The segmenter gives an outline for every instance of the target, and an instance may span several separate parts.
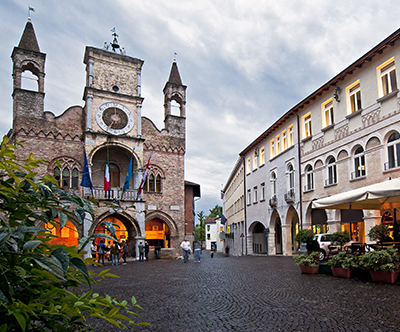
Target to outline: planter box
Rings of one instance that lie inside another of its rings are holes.
[[[370,273],[373,281],[377,282],[381,282],[393,284],[396,283],[399,277],[399,271],[395,272],[391,272],[373,271],[371,269]]]
[[[332,271],[330,266],[325,264],[319,264],[319,267],[318,274],[332,275]]]
[[[332,267],[332,270],[333,276],[337,277],[348,278],[352,278],[354,274],[354,270],[351,268],[346,268],[348,269],[342,268]]]
[[[317,274],[318,272],[319,267],[318,265],[314,266],[299,265],[302,273],[305,274]]]

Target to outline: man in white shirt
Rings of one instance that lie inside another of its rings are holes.
[[[184,239],[180,245],[183,250],[184,263],[188,262],[189,260],[189,255],[191,250],[190,243],[187,239]]]

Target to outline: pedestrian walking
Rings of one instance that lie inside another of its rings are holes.
[[[144,252],[146,261],[150,260],[149,259],[149,245],[147,241],[145,241]]]
[[[91,255],[94,260],[94,262],[95,262],[97,254],[96,244],[95,240],[93,240],[91,246]],[[95,264],[92,264],[92,266],[95,266]]]
[[[103,267],[104,265],[105,248],[105,245],[103,240],[101,240],[97,247],[98,261],[99,265],[101,260]]]
[[[189,255],[191,252],[190,242],[186,239],[184,239],[180,245],[183,250],[184,263],[188,262],[189,260]]]
[[[111,261],[111,255],[110,251],[111,247],[111,243],[109,240],[108,243],[105,250],[106,250],[105,258],[107,261]]]
[[[194,243],[194,248],[195,262],[199,262],[200,264],[201,256],[201,240],[200,242],[199,240]]]
[[[214,255],[214,253],[215,248],[214,244],[211,244],[211,250],[210,255],[212,259]]]
[[[119,243],[117,241],[113,241],[113,245],[112,245],[110,250],[112,262],[112,265],[118,265],[119,259],[119,251],[120,253]]]
[[[139,262],[143,262],[144,260],[144,246],[142,242],[140,242],[138,246],[139,256]]]
[[[155,250],[154,248],[155,251],[156,259],[160,259],[161,246],[160,245],[158,241],[157,242],[155,246]]]
[[[126,265],[127,264],[126,257],[128,254],[128,247],[125,241],[126,240],[122,240],[122,251],[123,265]]]

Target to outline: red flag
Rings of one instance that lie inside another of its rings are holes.
[[[110,179],[109,164],[108,147],[107,145],[107,160],[105,168],[104,185],[104,189],[106,197],[110,187]]]
[[[154,152],[152,152],[148,160],[145,171],[140,184],[138,191],[137,197],[138,199],[139,195],[141,195],[143,189],[147,174],[149,167],[151,157]]]

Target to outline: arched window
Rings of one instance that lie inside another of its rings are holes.
[[[364,177],[366,175],[365,160],[364,149],[360,146],[355,150],[354,157],[354,173],[353,172],[352,175],[354,174],[354,177],[352,176],[352,178],[356,178]]]
[[[288,186],[288,191],[293,191],[294,189],[294,169],[292,165],[293,164],[288,164],[287,168]]]
[[[154,175],[152,174],[150,174],[149,178],[148,187],[148,191],[150,192],[154,192],[155,190],[155,182]]]
[[[387,164],[385,164],[385,169],[389,169],[393,168],[398,167],[400,166],[400,136],[398,132],[393,132],[395,133],[391,134],[387,142],[388,160]]]
[[[79,172],[77,168],[74,168],[72,172],[72,188],[77,188],[78,186],[78,182]]]
[[[161,192],[161,177],[162,176],[158,175],[156,177],[155,187],[155,191],[157,192]]]
[[[54,177],[57,181],[59,186],[61,187],[61,173],[60,168],[56,167],[54,169]]]
[[[271,196],[276,196],[276,186],[277,178],[275,172],[272,172],[271,175]]]
[[[334,157],[330,157],[328,160],[327,174],[327,178],[325,184],[326,185],[332,185],[337,183],[337,177],[336,162]]]
[[[70,172],[68,168],[64,168],[62,172],[62,187],[65,188],[69,188],[70,186]]]
[[[314,189],[314,185],[313,170],[311,165],[308,165],[305,170],[305,176],[306,184],[304,188],[304,191],[310,191]]]

